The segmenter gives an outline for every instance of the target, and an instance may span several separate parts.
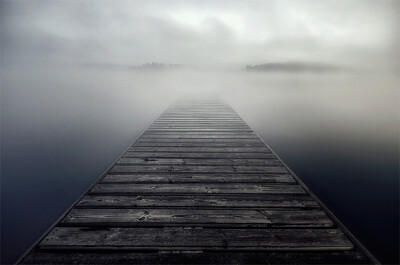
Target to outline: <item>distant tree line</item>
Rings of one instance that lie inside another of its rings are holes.
[[[135,66],[130,66],[130,68],[135,69],[142,69],[147,70],[145,69],[151,70],[155,70],[171,68],[177,68],[182,66],[178,64],[169,64],[154,62],[149,62],[144,64]]]
[[[339,70],[339,67],[333,65],[317,63],[304,63],[291,62],[287,63],[269,63],[254,65],[246,65],[245,71],[255,71],[276,72],[320,72],[335,71]]]

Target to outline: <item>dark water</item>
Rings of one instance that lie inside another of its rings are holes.
[[[1,103],[1,233],[2,263],[12,263],[41,235],[140,134],[180,93],[211,92],[219,94],[228,101],[249,124],[284,160],[314,192],[380,261],[388,263],[398,263],[399,226],[399,102],[398,82],[395,75],[371,73],[316,75],[280,75],[250,74],[238,72],[206,73],[170,72],[143,73],[92,69],[86,68],[75,69],[59,68],[53,69],[3,69]]]

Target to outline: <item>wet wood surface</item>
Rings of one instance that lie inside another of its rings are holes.
[[[20,261],[21,264],[333,264],[364,264],[373,262],[359,245],[325,208],[240,117],[230,106],[219,98],[182,98],[165,111],[120,158],[55,224]]]

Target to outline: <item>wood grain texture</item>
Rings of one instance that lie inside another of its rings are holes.
[[[205,227],[209,226],[214,227],[309,227],[332,227],[333,223],[322,210],[279,210],[253,209],[249,210],[239,209],[148,209],[73,209],[60,223],[60,225],[89,226],[94,226],[109,227],[118,226],[139,227],[143,226],[152,227],[156,226],[160,227],[184,225]]]
[[[59,251],[39,251],[31,255],[23,261],[23,264],[38,264],[42,265],[49,264],[144,264],[200,264],[250,264],[254,265],[259,264],[267,265],[276,264],[314,264],[318,265],[325,264],[370,264],[370,262],[361,251],[331,251],[309,252],[284,252],[280,251],[256,252],[226,252],[178,251],[162,251],[157,253],[147,252],[131,252],[127,251],[119,252],[111,251],[107,252],[89,251],[85,251],[75,251],[71,252]]]
[[[152,207],[177,208],[181,208],[185,209],[194,208],[198,209],[233,208],[258,209],[263,208],[302,208],[306,209],[311,208],[319,208],[319,205],[310,196],[292,195],[260,195],[251,197],[232,194],[223,197],[210,195],[201,196],[197,195],[183,195],[179,196],[169,195],[159,196],[161,195],[121,196],[104,196],[88,195],[82,198],[77,205],[77,207],[114,209],[112,208],[147,208]]]
[[[262,183],[257,184],[239,183],[210,183],[206,184],[202,183],[198,183],[195,185],[190,183],[168,184],[158,183],[160,184],[136,184],[125,183],[121,184],[97,184],[91,189],[90,194],[133,194],[137,195],[142,194],[167,194],[165,195],[174,194],[213,194],[217,195],[236,194],[251,194],[255,196],[258,194],[305,194],[304,190],[300,185],[295,185],[262,184]]]
[[[105,249],[112,249],[116,248],[125,249],[150,250],[198,250],[211,249],[254,250],[287,250],[291,251],[296,250],[318,251],[327,250],[349,250],[353,248],[353,245],[339,229],[311,229],[307,228],[299,229],[203,229],[174,227],[168,228],[121,228],[57,227],[38,245],[42,249],[60,248],[71,249],[84,249],[88,248]]]
[[[282,163],[276,159],[194,159],[162,158],[144,159],[146,158],[132,158],[122,157],[116,164],[139,165],[194,165],[211,166],[215,165],[228,166],[261,166],[278,166],[283,167]]]
[[[136,151],[137,152],[176,152],[180,153],[191,152],[189,153],[196,152],[211,153],[215,152],[230,153],[260,153],[258,152],[270,153],[270,150],[266,147],[146,147],[132,146],[128,151],[132,152]]]
[[[193,133],[187,133],[173,134],[175,133],[170,134],[164,133],[165,134],[158,133],[160,134],[154,134],[156,133],[150,134],[146,133],[141,136],[141,139],[169,139],[167,138],[176,139],[251,139],[255,140],[259,138],[255,135],[251,134],[237,134],[233,133],[229,134],[205,133],[207,134]]]
[[[233,147],[263,147],[263,144],[260,142],[209,142],[205,141],[201,142],[202,141],[185,142],[181,142],[155,141],[141,141],[132,146],[145,147],[226,147],[224,148]]]
[[[252,152],[246,153],[239,153],[217,152],[210,153],[200,152],[193,153],[191,152],[184,152],[186,153],[178,152],[133,152],[127,151],[123,157],[129,157],[152,158],[180,158],[184,159],[186,158],[209,159],[219,158],[236,159],[263,159],[261,158],[268,159],[276,159],[276,156],[271,153],[250,153]]]
[[[217,166],[213,165],[120,165],[118,164],[112,168],[111,173],[133,173],[160,172],[166,172],[173,173],[171,172],[184,173],[267,173],[276,173],[280,174],[284,173],[288,173],[287,169],[281,165],[275,166],[245,166],[237,165],[239,166],[229,165],[221,165]]]
[[[262,144],[262,146],[265,146],[263,142],[259,139],[255,138],[245,139],[231,139],[227,138],[203,139],[202,138],[196,139],[188,139],[184,138],[178,139],[162,138],[154,139],[152,138],[148,139],[141,137],[132,145],[135,146],[141,143],[178,143],[185,144],[183,143],[196,144],[202,143],[209,144],[214,144],[212,143],[219,144],[232,144],[233,146],[236,144],[250,144],[254,143],[258,144]]]
[[[296,183],[293,177],[289,174],[235,174],[219,173],[197,174],[190,173],[172,174],[165,173],[159,174],[155,173],[151,174],[143,173],[138,173],[136,174],[127,174],[123,175],[113,174],[105,176],[101,183],[271,183],[294,184]]]

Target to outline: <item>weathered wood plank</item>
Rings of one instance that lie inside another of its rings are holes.
[[[168,252],[153,253],[149,252],[104,252],[84,251],[86,252],[37,251],[25,259],[21,264],[38,264],[42,265],[49,264],[150,264],[154,265],[163,264],[242,264],[250,264],[254,265],[259,264],[267,265],[276,264],[315,264],[319,265],[324,264],[371,264],[364,254],[358,251],[340,251],[318,252],[276,252],[272,251],[264,252],[254,252],[250,254],[247,252],[195,252],[182,252],[178,251],[174,253]]]
[[[205,108],[204,110],[196,109],[198,110],[193,109],[183,108],[176,108],[174,109],[170,109],[165,112],[161,115],[163,116],[176,115],[190,115],[190,116],[198,114],[198,115],[217,116],[221,116],[225,115],[230,116],[236,116],[238,115],[231,110],[233,109],[228,109],[222,110],[218,108]]]
[[[206,105],[200,106],[202,105],[195,105],[191,106],[187,105],[178,105],[176,106],[171,107],[173,108],[169,108],[163,113],[164,115],[173,113],[173,114],[177,113],[181,114],[185,114],[189,112],[209,112],[215,114],[219,114],[215,112],[215,110],[219,110],[222,112],[226,112],[232,114],[237,114],[233,111],[234,110],[226,105],[224,106],[218,106]]]
[[[252,132],[250,131],[252,130],[247,127],[241,126],[209,126],[211,125],[203,126],[174,126],[168,125],[170,126],[150,126],[147,131],[150,133],[157,132],[211,132]]]
[[[164,172],[173,173],[173,172],[180,173],[178,172],[187,173],[250,173],[263,173],[267,174],[276,173],[280,174],[284,173],[288,173],[287,169],[282,166],[248,166],[234,165],[230,166],[198,165],[121,165],[117,164],[111,169],[110,173],[143,173],[150,172],[154,173],[156,172],[160,173]]]
[[[218,120],[220,121],[212,120],[202,120],[192,121],[172,120],[161,120],[159,119],[154,122],[151,126],[189,126],[187,125],[195,126],[225,126],[246,127],[250,127],[243,121],[236,121]]]
[[[169,129],[190,130],[203,130],[207,129],[212,130],[224,130],[222,129],[229,130],[236,130],[251,131],[250,127],[244,125],[238,124],[214,124],[196,123],[198,124],[190,123],[191,124],[185,123],[158,123],[150,126],[149,129]]]
[[[200,127],[208,127],[212,128],[217,127],[228,128],[226,127],[243,128],[249,128],[249,127],[246,123],[242,122],[230,122],[226,121],[212,122],[188,122],[168,121],[169,122],[161,121],[156,121],[150,126],[153,127],[189,127],[193,128]]]
[[[165,128],[167,129],[159,128],[161,129],[148,128],[146,132],[146,133],[150,134],[161,133],[180,133],[178,134],[185,133],[212,133],[210,134],[217,133],[222,133],[226,134],[231,133],[244,133],[248,132],[252,133],[253,132],[251,129],[243,128],[190,128],[189,129],[185,128]]]
[[[273,159],[277,157],[271,153],[184,153],[174,152],[176,153],[170,152],[126,152],[123,157],[130,157],[153,158],[180,158],[184,159],[187,158],[208,159],[217,158],[238,159]]]
[[[201,136],[205,135],[214,136],[244,136],[249,137],[253,136],[257,137],[253,131],[237,131],[229,130],[223,131],[211,130],[205,131],[207,130],[201,131],[203,130],[183,131],[154,131],[149,130],[144,133],[144,135],[150,135],[165,136],[169,135],[188,136],[190,135],[195,136]]]
[[[264,195],[256,194],[258,196],[248,197],[229,195],[223,197],[210,195],[202,196],[175,196],[171,195],[163,196],[146,195],[138,196],[97,196],[89,195],[82,198],[77,205],[77,207],[81,207],[94,208],[98,207],[103,208],[138,208],[159,207],[174,208],[178,207],[188,209],[192,207],[221,208],[319,208],[318,203],[309,196],[287,195]]]
[[[178,133],[178,134],[182,132],[187,133],[192,133],[190,132],[199,133],[209,132],[226,133],[224,132],[233,133],[237,132],[240,133],[251,132],[253,131],[249,128],[236,126],[152,126],[148,128],[146,132],[151,133]]]
[[[149,147],[227,147],[225,148],[234,147],[261,147],[266,146],[259,142],[238,142],[234,143],[230,142],[224,142],[220,143],[212,142],[168,142],[162,141],[164,142],[139,141],[141,142],[137,142],[132,146]]]
[[[260,184],[238,183],[208,183],[210,184],[199,183],[195,185],[186,183],[172,184],[136,184],[125,183],[121,184],[98,184],[94,186],[90,192],[92,194],[105,194],[109,195],[113,194],[132,195],[130,194],[139,195],[144,194],[175,195],[184,194],[182,195],[197,194],[213,194],[217,195],[236,194],[305,194],[304,189],[299,185],[288,185],[268,184],[258,183]]]
[[[184,126],[191,125],[197,126],[202,125],[219,125],[238,126],[248,126],[244,121],[236,120],[238,121],[232,120],[233,121],[219,120],[198,120],[194,121],[188,120],[165,120],[159,119],[154,122],[153,125],[171,125],[169,126],[176,125],[180,125]]]
[[[160,120],[184,120],[189,119],[212,120],[225,119],[228,121],[234,120],[236,121],[240,121],[245,122],[235,113],[223,113],[214,115],[210,113],[203,112],[193,113],[183,113],[175,112],[177,113],[172,113],[164,114],[158,117],[157,121]]]
[[[209,174],[192,174],[194,173],[168,174],[164,173],[160,174],[154,173],[156,174],[141,174],[107,175],[100,183],[236,183],[283,183],[294,184],[296,183],[293,177],[289,174],[217,174],[213,173]]]
[[[166,114],[173,114],[177,113],[181,114],[194,113],[203,113],[203,112],[217,115],[220,113],[224,113],[235,114],[232,109],[232,108],[227,107],[227,105],[223,106],[218,106],[206,105],[202,106],[198,105],[196,106],[184,106],[180,105],[170,108],[169,108],[163,113]]]
[[[176,122],[170,121],[168,122],[156,122],[151,125],[151,128],[158,127],[163,128],[167,128],[171,127],[176,128],[239,128],[248,129],[249,127],[248,125],[240,123],[224,122],[225,123],[217,122],[212,122],[214,123],[208,122]]]
[[[161,227],[183,225],[209,227],[294,227],[331,227],[333,224],[323,211],[319,210],[284,210],[226,209],[165,209],[149,208],[147,209],[73,209],[60,223],[60,225],[77,226],[94,226],[111,227],[116,226],[141,227],[156,226]]]
[[[253,165],[262,166],[283,166],[281,162],[277,159],[222,159],[224,158],[218,159],[193,159],[187,158],[189,159],[169,158],[132,158],[122,157],[116,164],[125,164],[132,165],[130,164],[147,165],[201,165],[205,166],[212,165],[245,165],[249,166]]]
[[[170,116],[189,118],[196,118],[196,115],[193,113],[194,114],[186,113],[181,113],[177,112],[173,113],[172,112],[168,113],[165,113],[158,117],[161,118],[175,118]],[[227,114],[208,114],[210,115],[198,114],[197,116],[202,116],[206,118],[221,118],[221,116],[225,116],[223,117],[229,116],[234,119],[236,119],[240,118],[237,114],[233,113],[229,113]]]
[[[291,251],[296,250],[310,251],[335,250],[349,250],[353,248],[353,245],[340,230],[336,229],[201,229],[179,228],[175,227],[167,228],[107,228],[69,227],[57,227],[38,245],[42,249],[60,248],[67,249],[85,249],[89,248],[104,249],[115,249],[160,250],[228,250],[287,250]]]
[[[163,116],[157,119],[157,121],[224,121],[228,122],[233,121],[242,121],[239,117],[235,116],[212,116],[214,117],[204,115],[200,116],[201,115],[190,115],[188,116]]]
[[[213,139],[207,139],[209,138],[201,139],[203,138],[197,139],[189,139],[183,138],[179,139],[167,138],[149,139],[143,138],[139,138],[136,143],[136,144],[145,143],[179,143],[198,144],[196,143],[205,144],[232,144],[233,148],[236,144],[260,144],[265,145],[261,140],[256,138],[242,139],[217,138]]]
[[[266,146],[262,147],[249,147],[251,148],[245,147],[149,147],[131,146],[128,151],[131,152],[137,151],[135,152],[178,152],[182,153],[186,152],[193,153],[193,152],[218,153],[226,152],[231,153],[242,153],[240,152],[249,153],[257,153],[261,152],[266,153],[272,152]]]
[[[168,109],[165,113],[166,114],[170,114],[181,113],[185,114],[190,113],[202,113],[217,114],[223,113],[234,114],[233,110],[232,109],[225,106],[184,106],[180,105]]]
[[[179,139],[219,139],[259,139],[255,134],[202,134],[192,134],[194,133],[188,134],[146,134],[146,133],[141,136],[141,139],[149,139],[153,138],[158,139],[166,139],[170,138]]]

